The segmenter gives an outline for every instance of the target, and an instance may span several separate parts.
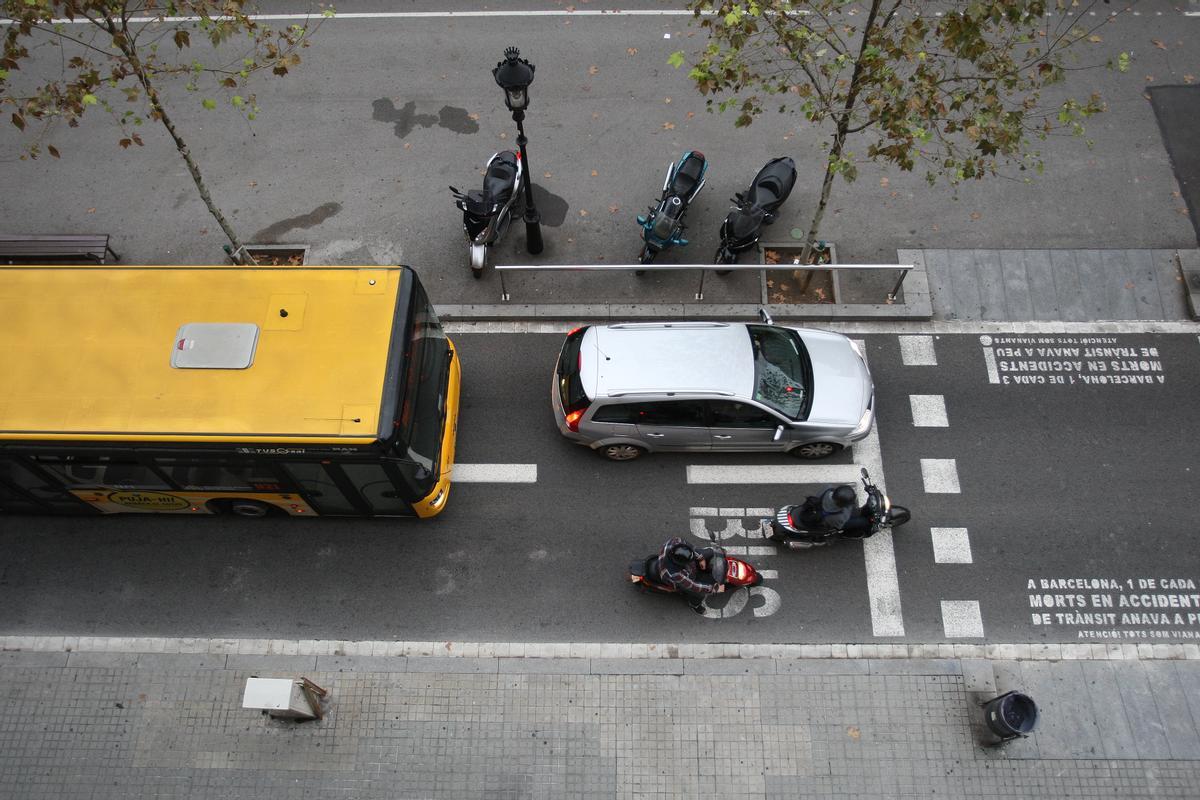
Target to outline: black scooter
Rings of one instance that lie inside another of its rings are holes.
[[[739,254],[753,247],[759,240],[762,226],[771,224],[775,221],[777,211],[789,196],[796,181],[796,172],[794,161],[787,157],[780,157],[771,160],[759,171],[746,191],[735,195],[735,205],[721,226],[721,241],[716,252],[715,264],[736,264]],[[717,274],[727,274],[730,270],[717,270]]]
[[[774,519],[762,520],[770,526],[769,539],[784,544],[791,549],[803,549],[826,545],[844,538],[841,532],[818,525],[807,525],[803,518],[804,504],[784,506],[778,510]],[[868,498],[861,512],[869,519],[870,529],[866,536],[903,525],[911,519],[911,512],[907,508],[892,504],[889,497],[871,482],[865,467],[860,474]]]
[[[463,225],[470,250],[470,265],[475,279],[480,278],[487,260],[488,249],[500,239],[510,225],[512,209],[523,187],[524,174],[519,154],[512,151],[502,151],[493,155],[487,164],[482,190],[471,190],[465,193],[453,186],[449,187],[458,207],[463,213]]]

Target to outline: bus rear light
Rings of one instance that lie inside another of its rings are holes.
[[[582,410],[578,410],[567,413],[565,417],[565,422],[569,430],[573,432],[578,432],[579,422],[586,409]]]

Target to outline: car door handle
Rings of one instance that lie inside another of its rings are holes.
[[[732,439],[735,438],[731,435],[726,435],[714,434],[714,438],[724,440]]]
[[[646,436],[656,438],[661,438],[665,436],[665,434],[659,433],[646,433]]]

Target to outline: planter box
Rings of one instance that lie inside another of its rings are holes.
[[[798,262],[804,246],[790,241],[786,242],[760,242],[758,246],[759,263],[765,268],[762,274],[762,296],[764,302],[773,305],[836,304],[842,302],[837,270],[822,270],[818,267],[811,270],[812,276],[807,283],[807,291],[801,292],[799,288],[805,284],[805,274],[809,270],[802,269]],[[838,264],[834,243],[825,243],[827,257],[821,259],[821,263]],[[777,263],[767,263],[766,256],[768,250],[780,255]],[[787,273],[790,277],[786,280],[781,280],[777,277],[768,278],[768,272]]]
[[[305,245],[289,244],[246,244],[245,249],[255,260],[260,266],[301,266],[306,264],[309,247]]]

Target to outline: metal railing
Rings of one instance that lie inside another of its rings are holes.
[[[500,276],[502,301],[510,301],[510,295],[506,287],[505,276],[506,271],[647,271],[700,270],[700,280],[695,300],[703,300],[704,278],[709,271],[738,271],[853,270],[895,270],[899,272],[898,278],[893,288],[887,295],[887,302],[894,302],[898,296],[906,276],[914,266],[910,264],[819,264],[815,265],[777,264],[766,265],[758,264],[681,264],[653,262],[645,264],[536,265],[498,265],[494,267]]]

